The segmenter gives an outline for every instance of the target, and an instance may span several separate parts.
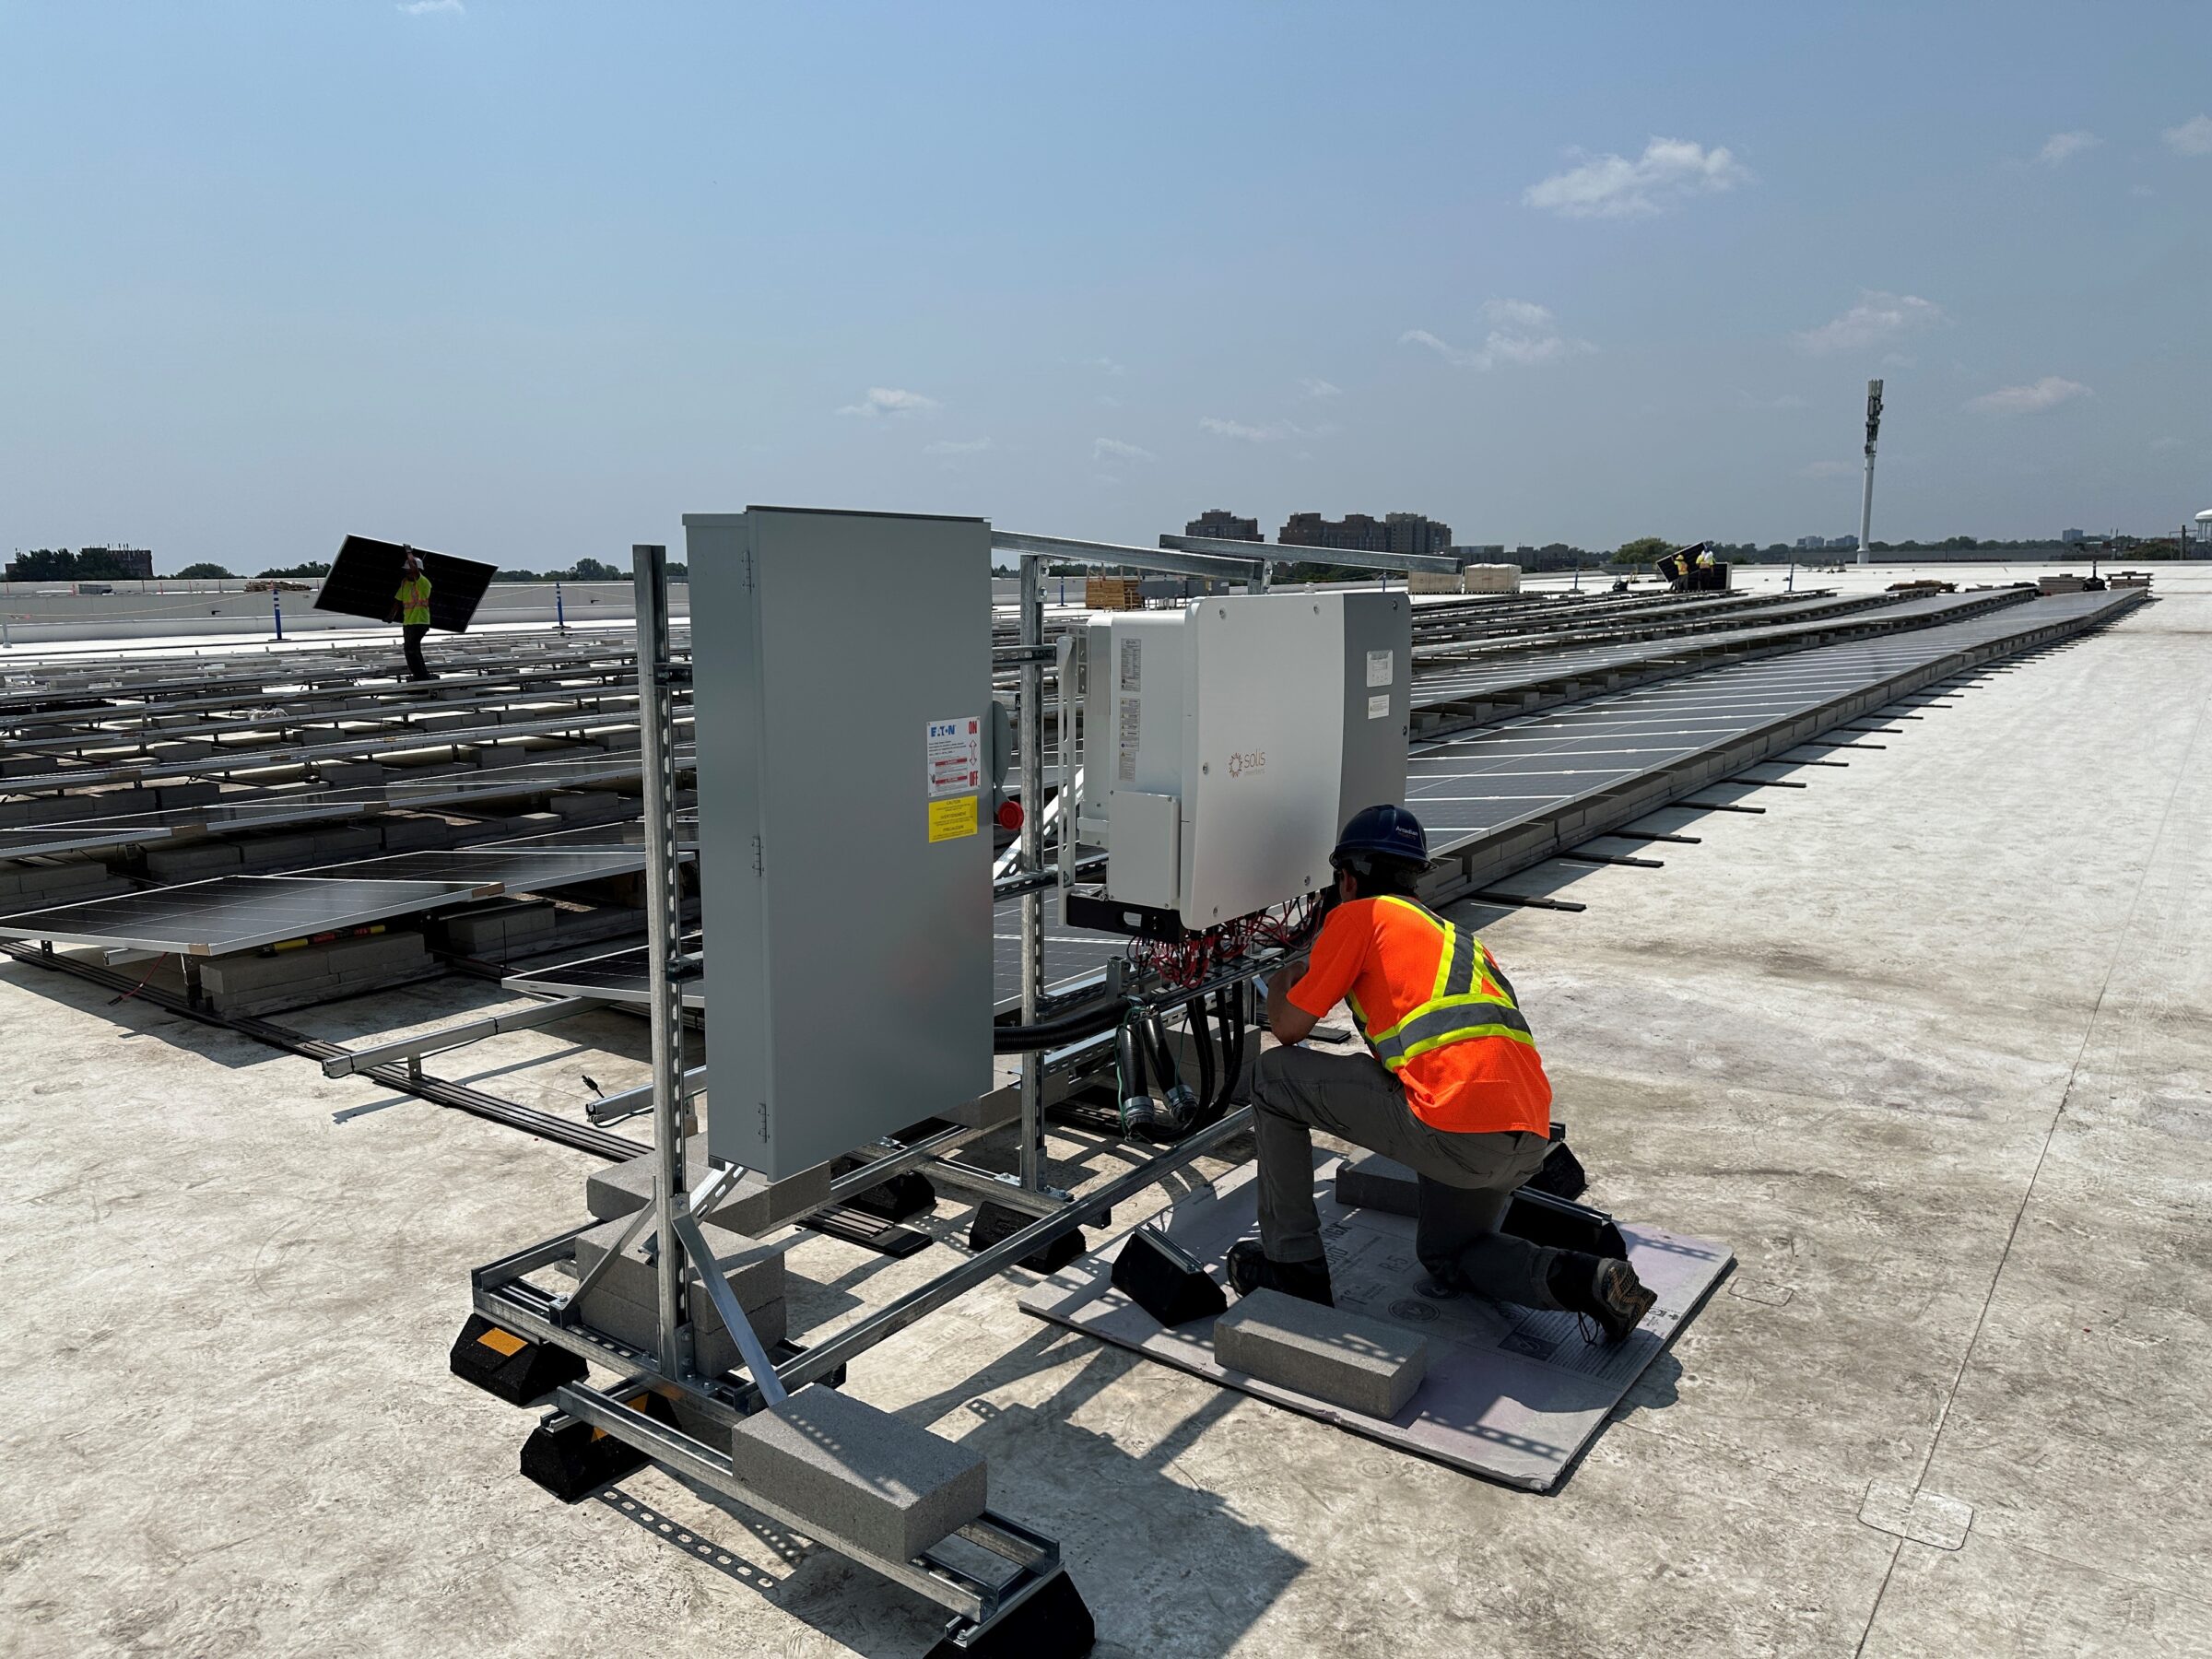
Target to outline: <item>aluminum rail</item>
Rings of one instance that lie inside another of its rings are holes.
[[[1164,534],[1159,539],[1162,548],[1206,555],[1218,555],[1249,559],[1256,557],[1282,563],[1325,563],[1383,571],[1458,574],[1461,562],[1448,556],[1409,555],[1326,547],[1295,547],[1282,544]]]
[[[654,1084],[649,1083],[599,1097],[587,1103],[587,1114],[593,1122],[603,1125],[622,1120],[652,1109],[654,1097]],[[688,1100],[701,1092],[706,1086],[707,1069],[704,1065],[688,1068],[682,1075],[682,1097]]]
[[[935,1556],[936,1545],[907,1562],[878,1555],[795,1510],[781,1504],[738,1479],[730,1454],[645,1416],[612,1394],[577,1382],[560,1386],[553,1397],[559,1412],[632,1446],[691,1481],[708,1487],[941,1606],[974,1624],[983,1624],[1012,1609],[1060,1570],[1058,1546],[991,1512],[958,1530],[956,1535],[1012,1563],[1016,1571],[1004,1584],[993,1584]]]
[[[394,1061],[411,1061],[503,1034],[553,1024],[601,1005],[597,999],[579,996],[564,998],[402,1040],[343,1053],[321,1062],[323,1074],[331,1079],[351,1076]]]
[[[1166,573],[1229,580],[1253,580],[1260,572],[1262,561],[1249,554],[1222,557],[1183,553],[1115,544],[1003,531],[994,528],[990,535],[994,550],[1099,565],[1123,565]]]
[[[933,1312],[1015,1263],[1191,1163],[1216,1146],[1252,1127],[1252,1108],[1240,1108],[1107,1185],[1073,1198],[1055,1214],[1040,1218],[936,1279],[920,1287],[825,1339],[777,1371],[786,1389],[794,1391],[826,1375],[892,1335]]]

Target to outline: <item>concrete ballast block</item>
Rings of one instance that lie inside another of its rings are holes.
[[[657,1347],[657,1314],[654,1309],[600,1293],[595,1286],[579,1306],[585,1323],[612,1338],[650,1356]],[[695,1289],[695,1309],[703,1310],[703,1316],[692,1319],[695,1358],[701,1371],[711,1376],[742,1368],[744,1360],[733,1336]],[[746,1310],[746,1317],[764,1347],[771,1347],[788,1335],[787,1303],[781,1299]]]
[[[1392,1418],[1407,1404],[1426,1374],[1426,1339],[1401,1327],[1265,1288],[1243,1297],[1214,1324],[1214,1357],[1223,1367],[1375,1418]]]
[[[982,1454],[833,1390],[814,1383],[794,1394],[782,1406],[747,1417],[733,1431],[733,1464],[737,1478],[793,1515],[802,1526],[816,1525],[831,1537],[891,1560],[907,1560],[982,1513],[987,1500],[987,1463]]]
[[[747,1171],[702,1217],[708,1223],[743,1235],[760,1235],[797,1215],[830,1203],[831,1170],[826,1162],[772,1182],[754,1171]],[[648,1154],[594,1171],[587,1178],[586,1203],[591,1215],[606,1219],[628,1217],[652,1201],[653,1155]],[[703,1148],[695,1138],[688,1144],[687,1184],[696,1192],[712,1177]]]
[[[1418,1182],[1414,1171],[1394,1161],[1376,1154],[1344,1159],[1335,1179],[1335,1194],[1338,1203],[1348,1207],[1371,1208],[1383,1213],[1411,1217],[1418,1214]]]
[[[709,1223],[700,1227],[706,1244],[714,1253],[725,1281],[741,1306],[748,1310],[781,1300],[785,1292],[782,1251]],[[609,1266],[591,1290],[591,1296],[609,1296],[648,1308],[655,1306],[657,1296],[655,1257],[647,1255],[648,1229]],[[579,1273],[589,1273],[619,1241],[629,1223],[617,1218],[577,1237],[576,1258]],[[693,1284],[691,1318],[698,1323],[716,1323],[703,1287]]]

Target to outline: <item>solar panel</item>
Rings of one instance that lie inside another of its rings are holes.
[[[112,831],[75,829],[65,825],[0,829],[0,858],[22,858],[35,855],[112,847],[119,844],[119,837]],[[158,841],[169,839],[172,832],[168,828],[147,827],[133,830],[126,839],[140,841]]]
[[[506,977],[500,982],[504,989],[537,994],[588,996],[609,1002],[643,1006],[650,997],[649,947],[638,947]],[[704,1008],[707,984],[703,976],[685,982],[682,998],[687,1008]],[[687,951],[698,951],[701,936],[693,935],[684,942]]]
[[[2104,608],[2099,603],[2064,607],[2046,598],[1974,618],[1738,665],[1583,701],[1414,747],[1409,756],[1406,804],[1420,818],[1439,853],[1524,820],[1550,817],[1571,802],[1623,784],[1742,735],[1798,716],[1971,646],[2026,633],[2060,618]],[[2068,596],[2109,603],[2109,594]]]
[[[313,607],[382,622],[395,622],[395,595],[404,574],[405,547],[359,535],[347,535],[313,603]],[[431,585],[430,616],[432,628],[452,632],[465,631],[489,585],[497,566],[415,547]]]
[[[474,889],[479,898],[504,892],[528,892],[637,872],[646,867],[644,849],[511,850],[505,849],[427,850],[315,867],[285,879],[310,878],[384,881],[394,880],[435,882]]]
[[[1530,651],[1517,647],[1455,657],[1435,656],[1417,663],[1414,701],[1418,708],[1481,696],[1493,696],[1575,676],[1600,675],[1745,645],[1773,643],[1839,629],[1891,629],[1940,622],[1949,611],[1990,604],[1989,593],[1967,593],[1868,606],[1842,607],[1844,614],[1809,621],[1762,611],[1759,625],[1724,630]],[[1838,608],[1833,601],[1823,601],[1820,608]],[[1790,606],[1790,613],[1803,612],[1807,606]]]
[[[0,918],[0,936],[212,957],[427,911],[474,894],[448,884],[416,881],[329,880],[264,877],[230,876]]]

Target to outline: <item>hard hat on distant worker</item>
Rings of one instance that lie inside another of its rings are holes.
[[[1430,863],[1426,834],[1419,821],[1403,806],[1384,804],[1362,809],[1347,821],[1329,860],[1333,868],[1352,868],[1357,875],[1375,860],[1388,860],[1424,870]]]

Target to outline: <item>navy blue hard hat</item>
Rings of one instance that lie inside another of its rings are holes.
[[[1403,806],[1386,804],[1367,807],[1355,814],[1345,825],[1330,860],[1332,867],[1357,866],[1371,859],[1386,859],[1423,868],[1430,863],[1426,833],[1418,819]]]

